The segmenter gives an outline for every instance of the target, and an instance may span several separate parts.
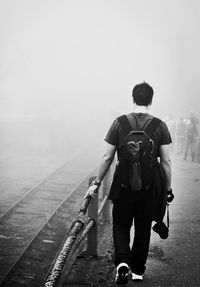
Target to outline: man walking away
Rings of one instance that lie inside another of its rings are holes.
[[[131,271],[132,280],[142,280],[149,249],[151,229],[151,225],[153,220],[161,224],[164,216],[167,200],[167,196],[172,194],[171,183],[171,172],[170,151],[169,146],[172,141],[169,131],[165,123],[148,112],[153,99],[153,90],[151,86],[145,82],[134,86],[132,93],[134,108],[134,112],[119,117],[115,119],[108,132],[105,139],[106,143],[106,150],[101,163],[98,174],[96,179],[87,191],[86,196],[95,196],[102,181],[113,160],[116,152],[117,152],[118,159],[109,196],[113,203],[113,235],[115,251],[116,283],[123,285],[128,283],[128,275]],[[132,224],[134,218],[134,239],[130,249],[130,231]]]

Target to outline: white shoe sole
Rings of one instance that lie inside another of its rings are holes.
[[[134,273],[132,273],[132,280],[135,281],[142,281],[143,280],[143,276],[142,275],[138,275]]]

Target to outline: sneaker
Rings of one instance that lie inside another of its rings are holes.
[[[120,263],[117,267],[117,271],[115,281],[115,283],[120,285],[124,285],[128,284],[128,280],[129,268],[127,264],[125,263]]]
[[[132,272],[132,280],[137,281],[142,281],[143,280],[143,276],[141,275],[136,274]]]

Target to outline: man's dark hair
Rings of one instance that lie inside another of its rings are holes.
[[[144,82],[140,84],[138,84],[133,88],[132,95],[134,101],[137,105],[142,106],[147,106],[152,103],[153,93],[154,93],[153,89],[148,83]]]

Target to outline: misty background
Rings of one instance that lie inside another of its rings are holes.
[[[78,153],[93,146],[101,144],[114,118],[123,113],[128,113],[132,111],[132,101],[131,94],[133,86],[138,83],[145,81],[152,85],[155,93],[151,112],[160,117],[170,115],[177,118],[192,111],[200,117],[200,85],[200,35],[199,31],[200,21],[200,2],[196,0],[79,0],[0,0],[0,147],[3,154],[25,154],[37,157],[55,158],[63,161],[73,154]]]

